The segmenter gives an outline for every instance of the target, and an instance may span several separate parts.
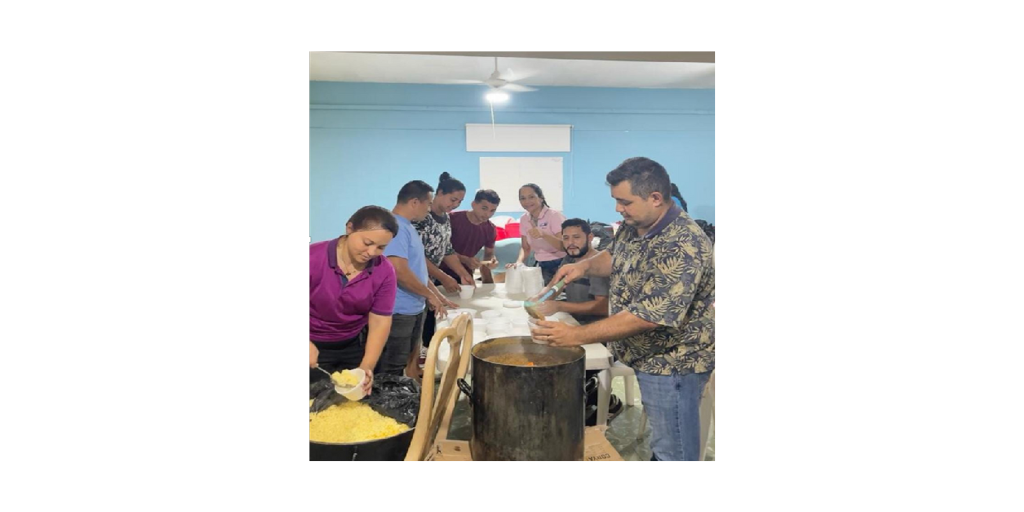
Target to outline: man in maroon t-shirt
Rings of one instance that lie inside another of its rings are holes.
[[[471,204],[472,210],[452,212],[450,218],[452,233],[451,240],[453,248],[464,266],[471,271],[480,269],[483,283],[493,283],[491,271],[498,264],[495,254],[494,248],[496,236],[496,228],[489,220],[495,213],[500,201],[498,194],[494,190],[479,190]],[[442,264],[441,269],[458,280],[458,275],[446,265]],[[485,249],[483,263],[475,257],[481,248]]]

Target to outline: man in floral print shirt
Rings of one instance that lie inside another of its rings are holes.
[[[713,245],[701,228],[671,200],[669,175],[661,165],[647,158],[639,157],[626,160],[606,176],[618,211],[624,219],[610,248],[578,263],[561,266],[552,283],[564,278],[568,282],[587,276],[611,276],[609,319],[582,326],[543,321],[535,335],[555,346],[567,346],[607,341],[618,359],[635,370],[641,389],[643,404],[652,425],[651,447],[656,460],[698,460],[700,432],[699,409],[700,396],[714,366],[714,264]]]

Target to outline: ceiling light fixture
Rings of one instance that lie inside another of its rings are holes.
[[[494,91],[486,94],[485,98],[491,103],[499,103],[507,101],[509,97],[508,94],[498,91]]]

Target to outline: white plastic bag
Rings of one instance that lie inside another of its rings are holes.
[[[506,270],[506,292],[509,294],[518,294],[523,292],[522,268],[515,267],[515,266]]]
[[[542,271],[540,267],[529,267],[522,269],[522,279],[523,293],[530,297],[534,296],[540,293],[544,286]]]

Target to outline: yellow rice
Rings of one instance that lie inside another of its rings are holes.
[[[360,380],[354,373],[347,369],[340,372],[334,372],[331,376],[332,380],[335,384],[344,388],[352,387],[359,384]]]
[[[317,413],[310,413],[310,441],[336,443],[353,443],[385,438],[410,430],[408,426],[398,422],[394,419],[380,414],[364,403],[356,402],[344,402]]]

